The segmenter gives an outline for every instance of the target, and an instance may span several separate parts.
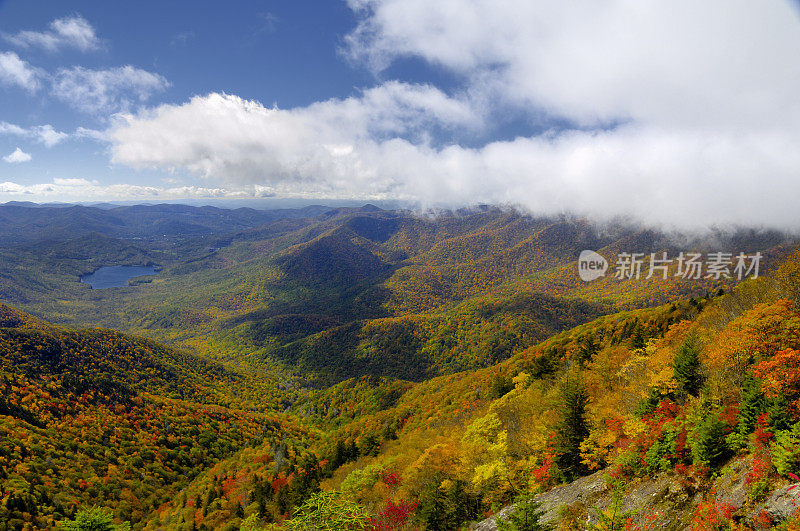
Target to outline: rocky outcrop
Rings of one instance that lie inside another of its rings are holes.
[[[704,496],[685,480],[673,472],[664,472],[651,476],[637,479],[630,484],[622,498],[621,512],[633,512],[632,523],[652,528],[680,530],[689,529],[693,512]],[[800,483],[789,485],[780,485],[760,500],[749,499],[746,478],[752,464],[749,459],[737,459],[727,465],[713,482],[703,487],[706,496],[713,492],[719,505],[730,505],[737,518],[747,523],[769,521],[773,523],[784,521],[800,509]],[[543,522],[553,524],[565,518],[574,519],[587,528],[598,521],[598,514],[613,503],[614,494],[606,480],[607,471],[599,471],[569,484],[558,486],[536,497],[544,514]],[[504,519],[515,510],[515,505],[509,505],[491,517],[471,526],[474,531],[496,531],[498,519]]]
[[[772,522],[780,522],[785,520],[800,509],[800,483],[796,483],[775,490],[769,495],[763,505],[756,511],[752,511],[749,516],[751,519],[755,519],[761,511],[767,514],[770,518]]]

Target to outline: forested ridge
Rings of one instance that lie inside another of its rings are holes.
[[[75,514],[79,507],[95,504],[113,508],[120,519],[138,523],[190,482],[194,476],[241,448],[260,445],[264,442],[308,438],[308,428],[261,405],[260,383],[190,354],[175,351],[148,340],[100,329],[71,331],[53,326],[0,304],[0,416],[0,462],[1,524],[11,529],[29,526],[46,529]]]
[[[251,502],[244,514],[262,523],[280,522],[288,505],[285,490],[311,473],[317,494],[310,494],[288,523],[268,524],[274,527],[315,525],[338,511],[364,516],[346,528],[398,529],[405,528],[454,529],[487,516],[513,501],[524,508],[528,497],[602,469],[615,501],[594,507],[578,502],[560,508],[555,525],[567,529],[656,528],[733,529],[796,525],[790,513],[775,512],[765,503],[774,490],[791,493],[800,456],[797,444],[798,417],[794,404],[800,396],[797,374],[800,316],[795,307],[800,281],[797,255],[786,262],[774,277],[746,282],[725,295],[679,301],[654,308],[607,315],[547,339],[492,367],[429,379],[413,386],[389,387],[389,382],[357,379],[311,394],[301,409],[325,429],[299,472],[287,474],[248,463],[246,454],[226,460],[189,488],[201,498],[210,491]],[[644,500],[634,511],[619,510],[626,494],[655,474],[668,474],[671,493]],[[174,501],[150,525],[173,525],[193,513]],[[739,499],[714,490],[722,477],[739,483]],[[539,514],[531,503],[527,517]],[[232,491],[219,487],[227,480]]]
[[[800,261],[793,236],[761,231],[721,233],[690,241],[691,249],[765,252],[760,278],[660,278],[582,282],[576,272],[577,255],[588,248],[610,257],[625,251],[677,253],[686,242],[666,234],[630,226],[598,226],[581,219],[547,219],[491,207],[427,216],[372,207],[261,212],[175,208],[77,209],[70,214],[24,213],[43,230],[26,233],[9,221],[22,206],[0,207],[0,221],[18,232],[0,250],[0,361],[2,368],[0,415],[0,529],[49,529],[85,518],[104,518],[139,529],[460,529],[516,502],[507,528],[619,529],[665,526],[723,529],[793,526],[791,515],[773,511],[769,496],[799,481],[800,393]],[[534,496],[601,470],[608,499],[540,507]],[[162,265],[163,272],[112,290],[89,290],[77,277],[102,265],[142,265]],[[672,494],[623,508],[622,501],[656,475],[667,478]],[[741,479],[741,497],[716,492],[721,478]],[[66,215],[73,228],[68,236],[48,229],[47,223],[63,223]]]

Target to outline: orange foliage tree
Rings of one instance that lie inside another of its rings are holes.
[[[800,348],[800,314],[794,309],[794,303],[786,299],[781,299],[773,303],[759,304],[733,321],[720,333],[707,351],[707,363],[710,369],[719,376],[730,378],[737,383],[742,382],[751,363],[766,359],[787,348]]]
[[[783,396],[790,400],[795,413],[800,412],[800,351],[788,348],[778,352],[772,357],[759,363],[754,370],[754,374],[762,380],[762,390],[769,397]]]

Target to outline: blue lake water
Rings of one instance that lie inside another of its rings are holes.
[[[80,282],[90,284],[92,289],[100,289],[122,287],[126,286],[128,280],[136,277],[157,274],[157,269],[153,266],[105,266],[100,268],[93,273],[81,277]]]

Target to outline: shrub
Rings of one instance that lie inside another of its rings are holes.
[[[498,531],[549,531],[553,527],[540,521],[544,515],[541,509],[541,504],[535,501],[532,496],[522,496],[516,499],[515,510],[507,515],[506,519],[496,519]]]

